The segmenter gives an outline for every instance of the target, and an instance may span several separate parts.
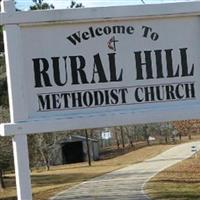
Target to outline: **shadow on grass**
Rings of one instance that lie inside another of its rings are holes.
[[[67,183],[71,184],[78,183],[88,180],[95,182],[98,181],[104,182],[107,181],[115,181],[119,183],[121,185],[120,180],[124,179],[125,183],[127,179],[128,183],[130,180],[131,179],[135,180],[135,176],[137,176],[137,181],[139,181],[143,182],[146,178],[146,176],[149,176],[153,173],[151,172],[143,172],[145,171],[134,173],[131,172],[127,173],[122,172],[124,171],[120,171],[117,173],[107,173],[106,176],[102,177],[104,175],[100,176],[99,177],[99,173],[89,173],[89,175],[84,173],[61,174],[60,175],[56,174],[48,175],[36,175],[32,176],[32,186],[39,187],[47,186],[51,186],[54,185],[54,186]],[[119,177],[120,175],[120,179]]]
[[[196,178],[189,178],[187,179],[183,179],[185,180],[179,179],[181,180],[175,179],[177,180],[165,179],[161,179],[157,181],[155,180],[156,181],[152,181],[152,183],[159,183],[157,184],[161,183],[159,184],[165,183],[180,184],[178,183],[187,184],[200,184],[200,179],[198,178],[194,179]]]
[[[17,200],[17,197],[8,197],[4,198],[6,197],[2,198],[0,196],[0,200]]]
[[[99,175],[98,173],[92,173],[88,175],[86,175],[83,173],[72,173],[70,174],[64,174],[56,175],[58,174],[41,175],[32,175],[31,178],[32,182],[32,186],[41,187],[46,186],[57,185],[67,183],[73,183],[85,181],[86,179],[95,177]]]
[[[10,176],[12,177],[6,176],[3,177],[6,187],[14,186],[16,181],[15,180],[15,176]]]

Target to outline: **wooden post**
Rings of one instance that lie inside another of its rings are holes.
[[[87,129],[85,129],[86,141],[87,148],[88,162],[89,166],[91,166],[91,157],[89,144],[88,135]]]

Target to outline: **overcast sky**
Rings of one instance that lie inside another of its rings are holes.
[[[125,5],[129,5],[142,4],[141,0],[76,0],[77,3],[81,3],[86,7],[91,7],[108,6],[112,6]],[[64,9],[70,5],[71,0],[45,0],[43,1],[54,5],[56,9]],[[27,10],[32,3],[32,0],[16,0],[17,4],[16,3],[17,8],[24,10]],[[180,2],[187,1],[185,2],[191,1],[195,1],[195,0],[144,0],[147,4],[150,3],[169,3]],[[197,1],[200,1],[200,0],[196,0]]]

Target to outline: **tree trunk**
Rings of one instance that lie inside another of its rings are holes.
[[[100,133],[100,145],[102,150],[104,147],[104,141],[102,135],[102,133]]]
[[[87,130],[85,130],[86,140],[87,149],[88,159],[88,163],[90,167],[91,165],[91,158],[89,145],[88,134]]]
[[[50,170],[50,166],[48,161],[46,161],[46,171],[49,171]]]
[[[133,136],[129,134],[129,129],[126,127],[125,126],[126,131],[126,135],[129,141],[129,145],[132,147],[134,147],[133,142]]]
[[[146,124],[143,128],[144,134],[144,138],[146,141],[148,146],[149,144],[150,146],[149,136],[147,132],[147,128],[148,128]]]
[[[39,149],[40,152],[44,161],[46,169],[47,172],[48,170],[49,172],[50,168],[49,162],[45,154],[42,149]]]
[[[178,135],[179,137],[180,142],[182,140],[182,136],[180,132]]]
[[[115,132],[115,136],[117,148],[118,150],[120,145],[118,137],[116,130]]]
[[[148,137],[146,139],[148,147],[150,144],[150,142]]]
[[[166,145],[168,142],[168,138],[169,137],[165,136],[165,141]]]
[[[5,186],[3,178],[3,171],[4,170],[0,169],[0,190],[2,190],[6,187]]]
[[[120,127],[121,133],[122,144],[123,150],[125,148],[124,135],[123,131],[123,127]]]

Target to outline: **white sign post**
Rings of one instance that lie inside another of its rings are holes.
[[[3,11],[0,15],[0,25],[3,25],[10,109],[11,119],[10,123],[0,125],[0,132],[2,136],[14,135],[13,142],[15,162],[18,198],[24,200],[31,200],[31,188],[26,134],[102,127],[126,125],[136,123],[145,123],[200,118],[200,61],[199,57],[200,47],[199,37],[200,33],[199,19],[200,11],[200,2],[180,3],[176,4],[131,6],[100,8],[94,8],[40,11],[16,12],[13,0],[5,1],[1,4]]]
[[[15,123],[17,121],[21,120],[22,114],[18,108],[17,101],[14,102],[12,96],[16,94],[18,90],[16,87],[16,85],[21,78],[21,75],[16,67],[22,64],[22,56],[20,46],[21,48],[20,38],[20,34],[19,27],[15,25],[4,25],[4,37],[6,38],[5,43],[5,48],[7,53],[6,58],[6,62],[10,69],[10,71],[7,67],[7,75],[8,81],[10,81],[9,85],[12,85],[12,87],[9,87],[9,93],[11,96],[10,101],[11,119],[11,123]],[[29,165],[28,149],[27,142],[27,134],[20,134],[18,135],[14,135],[12,139],[13,146],[13,150],[15,169],[16,184],[17,192],[17,196],[19,200],[31,200],[32,198],[31,185]],[[14,1],[4,1],[1,5],[2,11],[8,14],[13,14],[17,11],[15,11]],[[24,102],[18,102],[19,104]],[[10,82],[13,81],[13,83]]]
[[[17,135],[13,136],[13,148],[14,156],[15,172],[16,180],[17,196],[19,200],[31,200],[32,198],[31,183],[30,176],[29,161],[28,152],[27,139],[27,135]]]

